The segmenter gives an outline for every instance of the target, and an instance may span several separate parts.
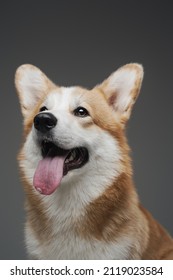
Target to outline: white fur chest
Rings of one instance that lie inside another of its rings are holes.
[[[63,188],[58,190],[53,197],[44,197],[44,202],[47,209],[47,213],[51,218],[52,222],[51,227],[51,238],[47,237],[44,242],[37,238],[31,227],[26,226],[26,241],[27,247],[30,257],[38,259],[128,259],[132,243],[132,237],[123,237],[118,240],[118,242],[108,242],[97,240],[94,237],[92,238],[85,239],[75,233],[74,223],[81,220],[84,215],[85,211],[84,205],[91,199],[88,190],[82,186],[78,185],[78,193],[72,185],[67,187],[63,185]],[[80,200],[78,195],[80,192]]]
[[[37,259],[59,259],[63,260],[67,259],[71,260],[76,259],[86,260],[89,259],[111,259],[118,260],[129,259],[130,253],[130,248],[133,241],[129,238],[121,238],[118,243],[111,243],[107,244],[107,243],[94,240],[82,240],[74,235],[71,231],[65,235],[58,236],[53,240],[52,240],[50,244],[40,244],[38,240],[34,236],[28,228],[26,234],[28,251],[30,256]]]

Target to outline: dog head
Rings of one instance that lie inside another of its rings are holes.
[[[35,187],[41,194],[51,194],[61,185],[66,184],[70,181],[79,181],[88,176],[93,179],[94,176],[107,178],[112,180],[126,168],[130,168],[128,161],[128,147],[124,135],[124,128],[126,123],[130,116],[131,111],[140,89],[143,76],[143,70],[141,65],[137,64],[127,64],[119,69],[110,76],[102,83],[90,90],[79,87],[60,87],[56,85],[45,76],[37,67],[30,65],[22,65],[16,70],[15,83],[21,106],[21,109],[24,119],[25,142],[20,155],[20,165],[25,175],[27,181]]]

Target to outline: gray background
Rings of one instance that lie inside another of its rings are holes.
[[[138,62],[143,64],[145,69],[145,76],[141,94],[134,109],[127,132],[132,150],[134,169],[134,179],[142,202],[163,225],[173,234],[173,205],[172,201],[173,193],[172,175],[173,171],[173,94],[172,90],[173,72],[173,21],[171,1],[142,1],[80,0],[19,1],[1,1],[0,8],[0,116],[1,123],[0,138],[0,172],[1,176],[0,209],[0,259],[26,259],[23,237],[23,226],[25,217],[23,208],[24,196],[21,184],[19,180],[16,156],[20,146],[22,131],[22,119],[13,81],[16,67],[24,63],[31,63],[41,68],[54,81],[62,85],[80,85],[91,87],[100,82],[121,65],[131,62]]]

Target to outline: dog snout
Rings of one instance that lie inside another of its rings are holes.
[[[49,113],[42,113],[37,115],[36,115],[34,119],[34,125],[35,129],[39,131],[40,132],[45,133],[47,132],[56,126],[57,123],[57,119],[56,118],[53,114]]]

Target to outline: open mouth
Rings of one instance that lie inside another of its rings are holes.
[[[63,149],[58,146],[57,146],[52,142],[48,142],[50,141],[43,140],[41,144],[41,150],[43,158],[50,157],[50,158],[59,157],[65,157],[63,169],[63,176],[65,176],[70,170],[79,168],[86,164],[88,160],[89,156],[88,155],[88,150],[84,147],[79,147],[68,150]]]
[[[41,151],[43,159],[39,162],[35,172],[33,180],[33,184],[37,191],[43,194],[47,195],[53,193],[60,184],[63,177],[70,171],[74,169],[80,168],[88,162],[89,158],[88,150],[84,147],[77,147],[69,150],[63,149],[53,143],[49,141],[43,140],[40,145],[41,147]]]

